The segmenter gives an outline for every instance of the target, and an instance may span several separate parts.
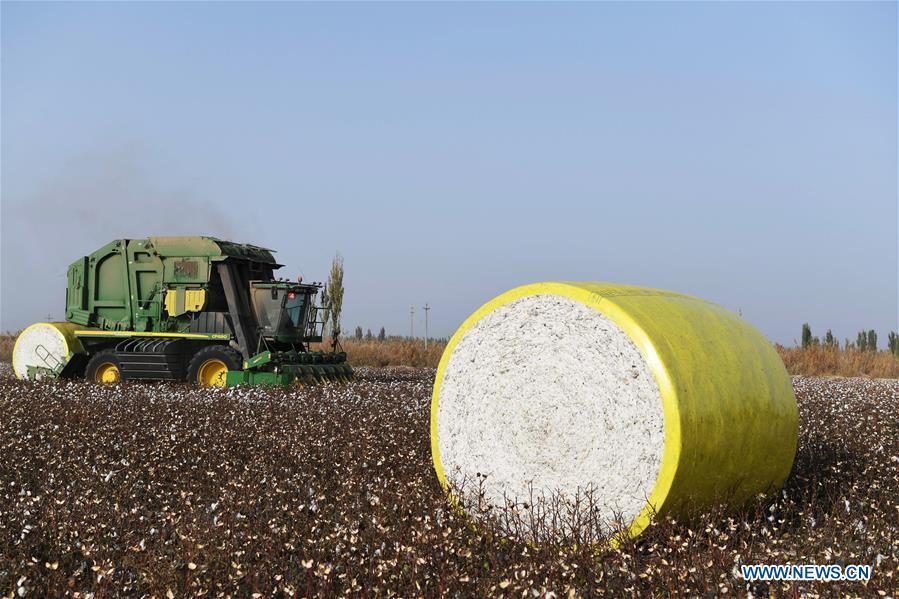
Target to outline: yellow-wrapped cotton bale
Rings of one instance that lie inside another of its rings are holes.
[[[434,465],[440,483],[468,507],[476,500],[497,507],[512,507],[521,514],[524,528],[538,526],[533,514],[563,508],[571,522],[588,522],[594,534],[603,535],[622,528],[637,536],[649,523],[654,514],[680,516],[722,503],[737,506],[755,495],[779,488],[790,472],[797,444],[798,416],[791,381],[777,353],[762,334],[740,317],[712,303],[689,296],[653,289],[601,283],[549,282],[518,287],[490,301],[468,318],[450,340],[437,371],[431,407],[431,442]]]
[[[12,363],[15,374],[19,379],[30,378],[36,379],[59,376],[75,355],[84,351],[73,331],[85,328],[68,322],[34,323],[20,333],[13,348]]]

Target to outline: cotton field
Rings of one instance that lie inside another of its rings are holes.
[[[659,521],[638,539],[614,549],[573,546],[563,540],[534,547],[492,525],[474,526],[446,503],[431,466],[429,416],[433,369],[362,369],[353,383],[300,389],[199,389],[188,385],[129,384],[107,387],[75,381],[26,382],[12,379],[7,368],[0,378],[0,595],[11,597],[195,596],[224,597],[360,596],[455,597],[485,596],[536,597],[686,595],[821,596],[897,596],[899,572],[899,381],[857,379],[793,378],[800,410],[800,445],[793,471],[782,493],[759,500],[738,514],[709,513],[691,522]],[[739,565],[765,563],[871,564],[871,582],[747,583],[739,576]]]

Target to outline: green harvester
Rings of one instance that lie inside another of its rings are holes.
[[[349,380],[354,374],[336,340],[331,343],[328,351],[312,349],[312,344],[322,344],[324,310],[315,303],[322,285],[276,279],[273,272],[280,267],[269,249],[199,236],[115,240],[69,266],[64,323],[37,323],[21,333],[13,353],[14,370],[20,378],[77,377],[104,383],[143,379],[193,382],[206,386],[232,386],[244,384],[291,385]]]

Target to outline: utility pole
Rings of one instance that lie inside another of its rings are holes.
[[[428,312],[430,308],[427,302],[424,307],[425,317],[425,343],[424,345],[426,351],[428,347]]]
[[[414,339],[414,306],[410,306],[410,339]]]

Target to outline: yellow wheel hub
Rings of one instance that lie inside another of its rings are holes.
[[[95,381],[106,384],[111,384],[118,383],[121,378],[119,369],[114,363],[104,363],[99,366],[95,374]]]
[[[228,370],[227,366],[221,361],[216,359],[212,359],[203,363],[198,372],[198,383],[204,386],[217,387],[224,387]]]

